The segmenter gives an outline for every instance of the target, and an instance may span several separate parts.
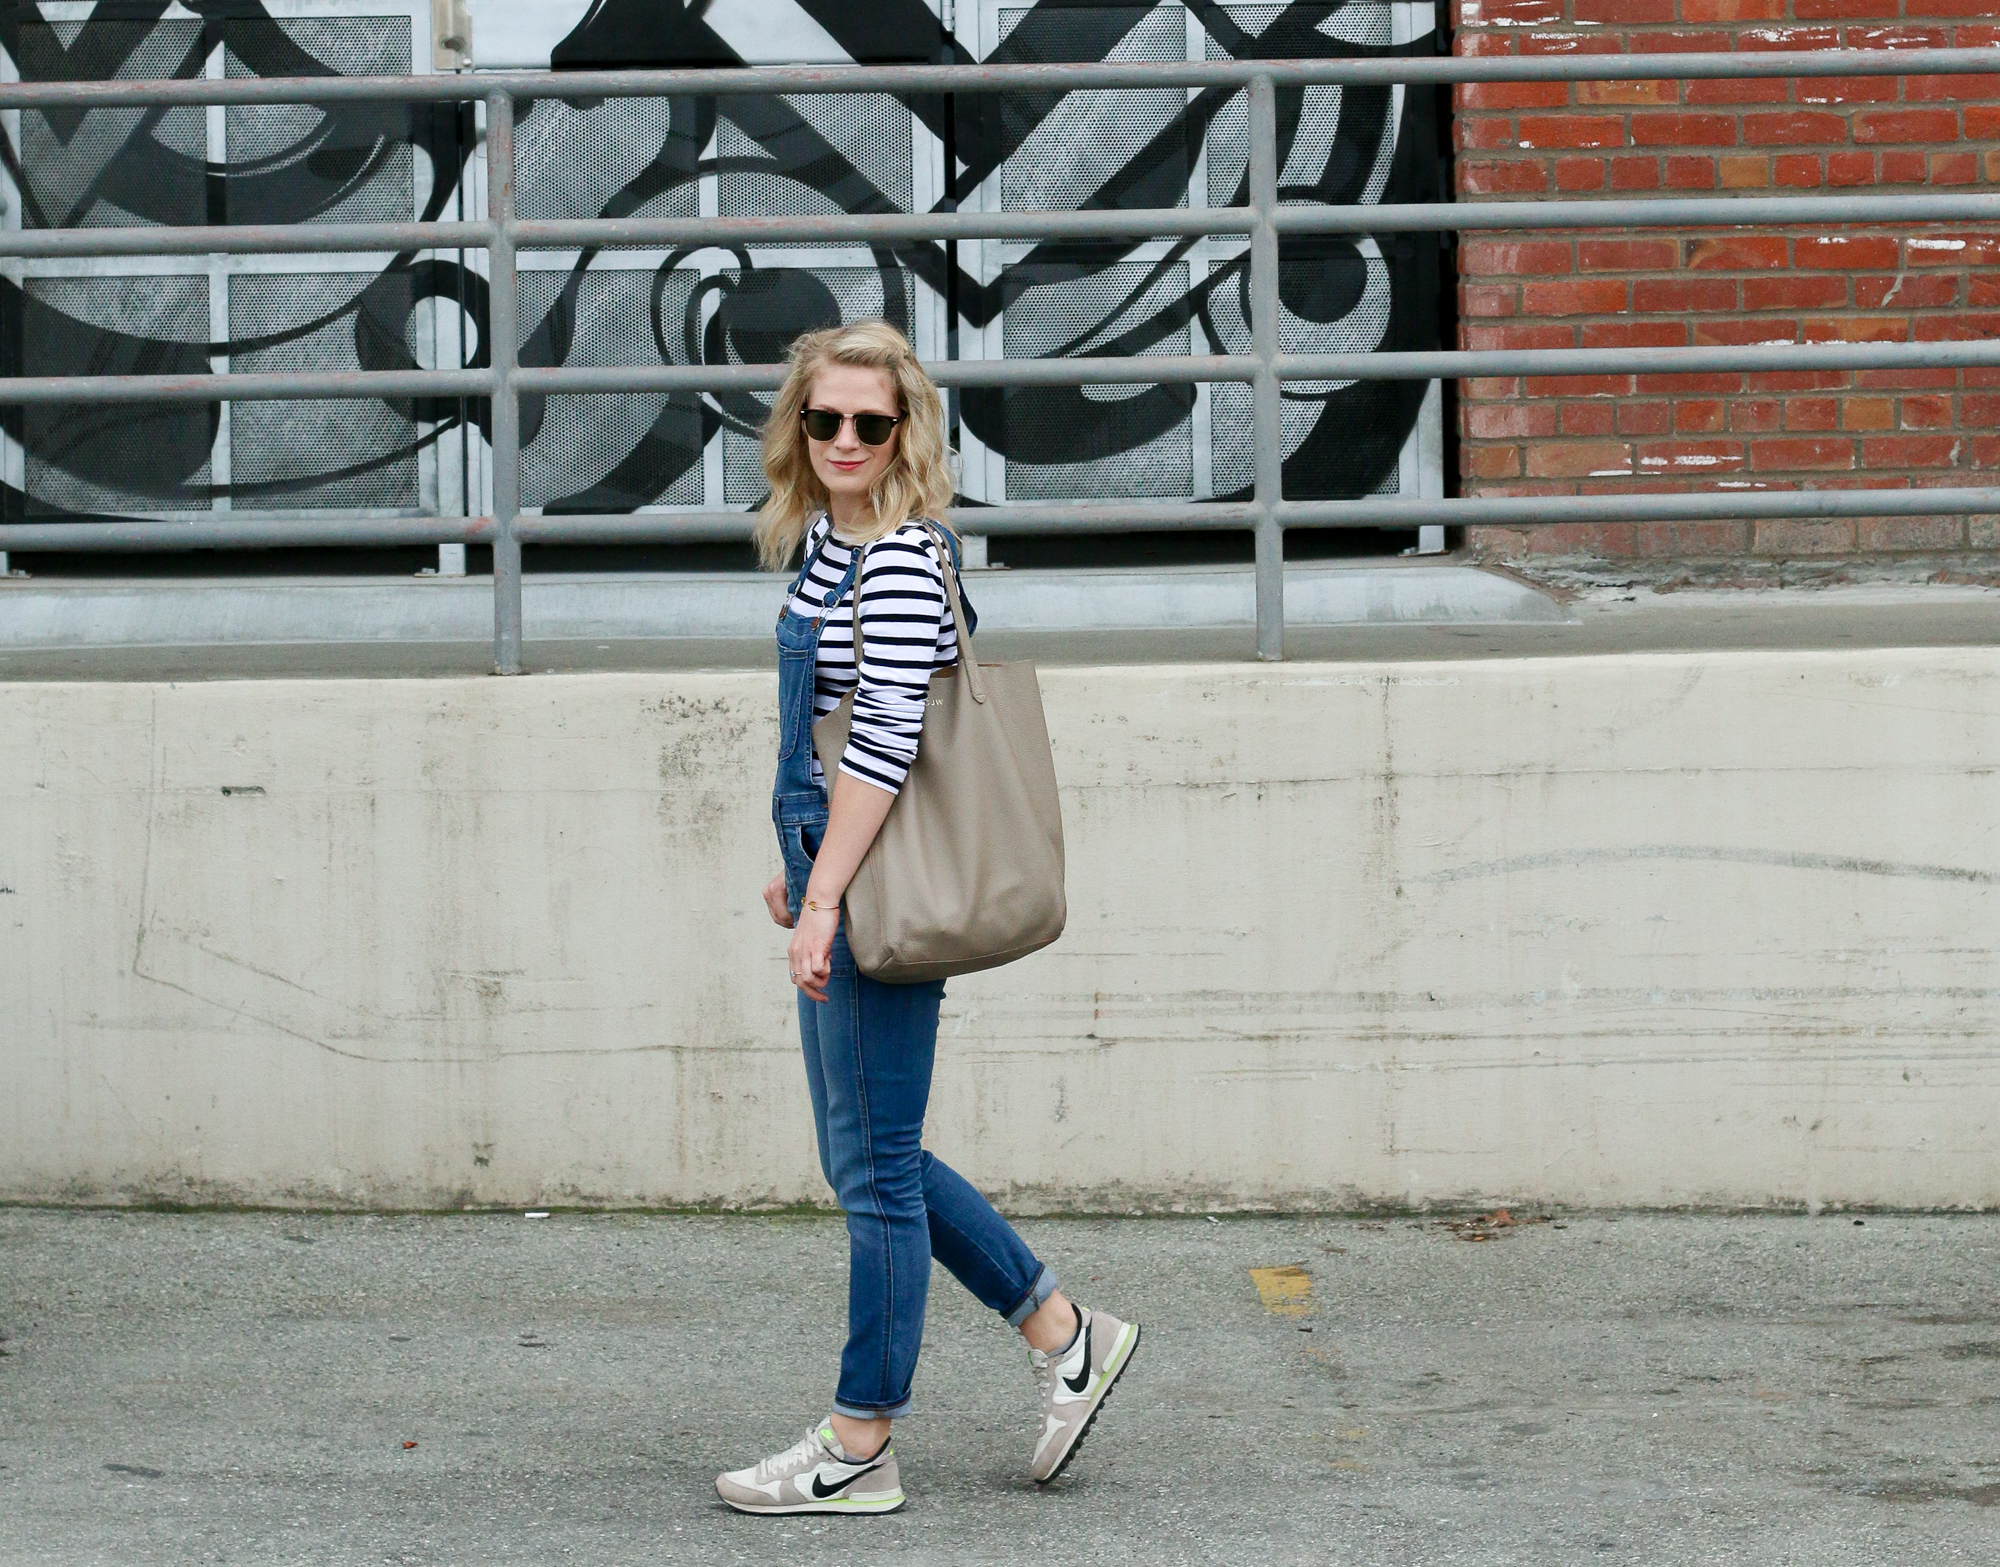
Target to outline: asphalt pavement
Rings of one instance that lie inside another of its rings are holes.
[[[1035,1428],[1032,1379],[1019,1340],[937,1271],[914,1412],[896,1431],[908,1507],[890,1518],[743,1518],[715,1501],[711,1476],[792,1443],[827,1409],[845,1320],[845,1232],[828,1216],[170,1214],[0,1209],[0,1562],[30,1564],[948,1563],[1681,1564],[1915,1564],[2000,1561],[2000,1216],[1727,1216],[1555,1215],[1041,1220],[1021,1228],[1076,1296],[1144,1323],[1135,1363],[1068,1473],[1044,1491],[1026,1477]]]

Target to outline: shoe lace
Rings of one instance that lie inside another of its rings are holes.
[[[1053,1396],[1053,1382],[1055,1374],[1055,1359],[1051,1356],[1041,1356],[1031,1360],[1031,1367],[1044,1408],[1049,1404]]]
[[[794,1446],[766,1459],[759,1466],[760,1479],[772,1477],[796,1467],[803,1467],[813,1459],[815,1450],[824,1450],[816,1427]]]

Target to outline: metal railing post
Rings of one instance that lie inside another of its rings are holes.
[[[1256,640],[1258,658],[1276,662],[1284,657],[1284,572],[1283,529],[1277,509],[1282,499],[1282,397],[1277,365],[1280,345],[1279,235],[1274,221],[1278,205],[1277,126],[1274,80],[1266,74],[1255,77],[1248,88],[1248,191],[1254,222],[1250,240],[1250,301],[1252,350],[1256,365],[1253,383],[1253,455],[1254,459]]]
[[[514,231],[515,207],[514,99],[510,93],[498,89],[487,96],[487,163],[488,215],[495,228],[489,244],[488,356],[494,379],[490,436],[493,517],[494,673],[511,676],[522,672],[522,558],[516,527],[519,514],[519,400],[514,378],[518,346],[517,269]]]

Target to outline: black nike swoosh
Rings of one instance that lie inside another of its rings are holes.
[[[864,1475],[882,1467],[879,1463],[858,1471],[833,1487],[827,1488],[823,1487],[820,1475],[815,1471],[810,1490],[814,1499],[827,1499],[838,1494]]]
[[[1080,1395],[1084,1393],[1089,1383],[1091,1375],[1091,1358],[1090,1341],[1091,1325],[1089,1319],[1085,1319],[1083,1330],[1083,1346],[1082,1367],[1074,1380],[1066,1377],[1061,1380],[1072,1393]]]

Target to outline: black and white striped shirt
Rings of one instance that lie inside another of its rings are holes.
[[[857,591],[829,610],[823,599],[844,577],[854,549],[830,534],[831,522],[824,513],[808,527],[804,548],[811,565],[790,608],[808,618],[825,614],[817,656],[814,718],[830,713],[856,684],[852,626],[854,600],[860,598],[864,657],[849,740],[839,770],[894,793],[898,791],[916,755],[932,673],[955,662],[959,650],[936,551],[922,523],[912,521],[866,547]],[[811,772],[816,782],[826,782],[817,757]]]

